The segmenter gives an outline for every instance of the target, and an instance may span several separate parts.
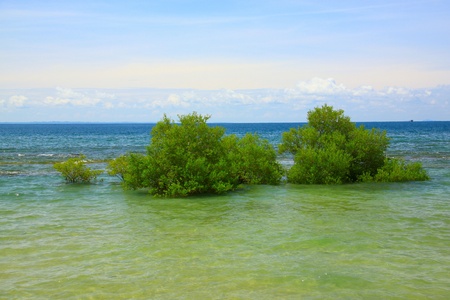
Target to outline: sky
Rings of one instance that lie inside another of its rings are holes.
[[[311,1],[307,0],[210,1],[202,0],[128,1],[102,0],[56,1],[0,0],[0,122],[158,122],[165,114],[176,120],[178,115],[194,112],[211,115],[210,122],[305,122],[307,111],[326,103],[345,112],[353,121],[450,120],[450,1],[446,0]]]

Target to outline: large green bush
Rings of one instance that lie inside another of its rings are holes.
[[[63,162],[55,163],[53,168],[61,173],[67,183],[86,183],[90,182],[95,179],[104,171],[100,170],[93,170],[86,166],[86,155],[80,155],[80,156],[69,159]]]
[[[279,147],[280,154],[286,152],[294,154],[294,164],[287,174],[288,181],[294,183],[322,184],[343,183],[361,181],[391,181],[424,180],[428,178],[420,163],[409,164],[395,159],[386,160],[386,152],[389,142],[385,131],[380,131],[376,129],[367,130],[362,126],[358,127],[345,115],[343,110],[334,110],[332,106],[324,105],[308,112],[308,124],[302,127],[293,128],[282,134],[282,142]]]
[[[179,123],[174,122],[166,116],[153,127],[151,134],[151,142],[147,149],[147,155],[130,155],[127,160],[128,167],[124,173],[124,187],[131,189],[148,188],[151,194],[162,196],[185,196],[203,193],[221,193],[235,189],[239,184],[276,184],[280,182],[282,175],[282,169],[276,160],[276,152],[268,142],[255,135],[248,134],[244,138],[240,139],[233,135],[225,136],[225,128],[218,126],[212,127],[207,124],[208,116],[203,116],[195,113],[179,116]]]

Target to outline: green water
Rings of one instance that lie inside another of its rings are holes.
[[[284,185],[276,186],[252,186],[221,196],[210,196],[182,199],[157,199],[143,192],[124,192],[113,177],[101,176],[102,181],[89,185],[67,185],[51,165],[82,152],[98,162],[124,153],[145,151],[151,126],[147,124],[62,124],[58,125],[14,124],[0,125],[0,299],[286,299],[450,299],[450,122],[399,122],[371,124],[387,130],[393,139],[387,154],[423,162],[432,179],[427,182],[325,186]],[[282,133],[290,128],[293,124],[227,124],[231,133],[257,132],[276,146]],[[105,168],[100,163],[93,168]]]
[[[396,184],[369,184],[334,186],[304,186],[292,185],[248,187],[226,195],[179,199],[158,199],[141,192],[125,192],[110,179],[91,185],[66,185],[57,176],[49,175],[37,180],[35,176],[4,177],[1,184],[13,186],[0,202],[0,299],[7,299],[448,299],[450,292],[450,215],[447,197],[442,192],[449,189],[445,181]]]

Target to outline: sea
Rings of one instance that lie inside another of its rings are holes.
[[[103,174],[92,184],[67,184],[53,168],[53,164],[81,154],[86,155],[92,168],[105,169],[107,160],[129,152],[145,153],[153,124],[0,124],[0,299],[450,299],[450,122],[364,122],[365,127],[385,130],[391,139],[387,155],[421,162],[432,179],[424,182],[347,184],[343,185],[298,185],[292,184],[247,186],[223,195],[206,195],[184,198],[156,198],[143,191],[123,191],[118,178]],[[241,124],[210,124],[226,127],[226,134],[256,133],[277,147],[284,132],[303,123],[273,123]],[[287,167],[292,164],[292,156],[279,156],[280,162]]]

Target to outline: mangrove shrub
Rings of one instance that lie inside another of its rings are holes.
[[[100,170],[94,170],[86,166],[86,155],[80,155],[80,156],[69,159],[63,162],[56,163],[52,166],[58,171],[59,171],[64,178],[67,183],[88,183],[96,179],[98,175],[99,175],[104,171]]]
[[[107,167],[107,173],[112,176],[116,176],[122,180],[123,182],[124,178],[124,174],[127,172],[128,166],[128,162],[129,156],[125,155],[122,155],[108,162]]]
[[[429,179],[420,163],[411,164],[392,158],[386,160],[386,151],[390,141],[385,132],[375,129],[368,130],[362,125],[358,127],[345,115],[343,110],[336,110],[326,104],[308,112],[307,116],[308,122],[305,126],[290,129],[282,134],[282,142],[279,147],[279,153],[287,152],[294,155],[294,164],[287,173],[288,182],[294,183],[325,184],[346,183],[360,181],[395,181],[424,180]]]
[[[276,152],[270,144],[256,135],[248,134],[244,138],[239,138],[234,135],[225,136],[225,128],[218,126],[213,127],[206,124],[209,117],[194,113],[186,115],[178,115],[180,122],[176,123],[165,115],[153,128],[151,132],[151,141],[147,149],[146,155],[132,154],[127,157],[127,170],[122,172],[124,180],[124,187],[131,189],[147,188],[151,194],[162,196],[174,197],[205,193],[221,193],[235,189],[241,184],[276,184],[280,182],[283,173],[282,168],[276,160]]]

